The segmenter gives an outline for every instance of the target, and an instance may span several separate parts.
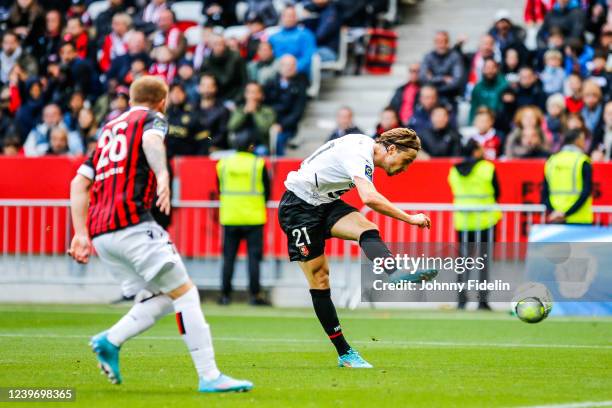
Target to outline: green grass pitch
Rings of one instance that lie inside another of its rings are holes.
[[[89,336],[109,327],[128,309],[124,306],[60,306],[0,305],[0,387],[75,387],[77,396],[76,403],[0,403],[0,406],[85,407],[288,407],[300,406],[321,407],[510,407],[612,400],[612,318],[550,318],[539,324],[530,325],[501,313],[385,311],[377,310],[339,311],[344,331],[351,343],[375,368],[371,370],[353,370],[337,368],[335,354],[312,312],[306,309],[259,309],[237,306],[225,308],[204,304],[203,308],[212,327],[218,362],[221,370],[231,375],[252,380],[255,384],[254,392],[244,394],[202,395],[196,392],[197,380],[189,355],[177,332],[173,316],[165,317],[151,330],[125,344],[122,349],[121,362],[124,385],[112,386],[99,372],[87,343]]]

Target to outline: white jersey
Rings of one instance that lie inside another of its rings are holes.
[[[354,180],[355,175],[371,182],[374,174],[373,155],[375,142],[371,137],[361,134],[350,134],[325,143],[310,156],[302,162],[300,169],[289,173],[284,184],[287,189],[306,202],[316,206],[336,200],[344,193],[355,187]]]

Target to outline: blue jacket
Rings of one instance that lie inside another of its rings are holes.
[[[316,44],[315,37],[311,31],[302,27],[296,27],[289,29],[285,28],[270,37],[269,41],[272,46],[276,58],[279,58],[286,54],[292,54],[297,60],[297,68],[298,72],[309,75],[310,69],[311,59],[316,50]]]
[[[305,8],[310,11],[317,14],[316,18],[311,18],[304,21],[304,25],[314,33],[316,38],[316,42],[319,47],[327,47],[337,52],[338,50],[340,37],[341,21],[340,13],[338,7],[335,3],[330,3],[322,8],[312,4],[305,5]]]

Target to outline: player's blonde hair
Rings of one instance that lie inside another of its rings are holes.
[[[144,76],[137,79],[130,85],[130,100],[132,104],[156,105],[167,98],[168,91],[168,87],[162,79],[158,77],[148,75],[150,76]]]
[[[383,132],[375,141],[382,144],[385,146],[395,145],[400,150],[414,149],[418,152],[421,148],[421,141],[417,134],[413,129],[407,128],[395,128]]]

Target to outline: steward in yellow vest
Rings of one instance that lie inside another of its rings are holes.
[[[472,139],[467,142],[463,149],[465,159],[460,163],[452,167],[449,173],[448,179],[454,198],[454,205],[459,206],[473,207],[484,206],[495,206],[500,192],[493,163],[483,159],[484,151],[478,141]],[[489,265],[492,258],[492,246],[495,240],[495,226],[501,217],[501,212],[496,210],[468,211],[455,210],[454,215],[454,224],[459,244],[459,256],[464,257],[482,257],[487,256],[478,278],[481,281],[487,281]],[[483,310],[490,310],[487,300],[489,294],[485,289],[478,292],[478,309]],[[464,290],[458,293],[458,309],[464,309],[467,302],[467,295]],[[457,282],[467,282],[472,271],[467,271],[457,275]]]
[[[269,180],[264,160],[252,153],[254,149],[256,142],[253,132],[247,130],[236,133],[234,145],[238,152],[226,158],[221,159],[216,166],[220,196],[220,206],[219,213],[220,223],[223,227],[223,263],[222,294],[218,304],[227,305],[231,302],[232,282],[235,261],[241,241],[246,240],[248,259],[250,303],[256,305],[268,305],[267,301],[260,296],[260,263],[262,259],[264,238],[263,233],[263,227],[266,222],[266,202],[269,197]]]
[[[592,169],[589,158],[584,152],[585,140],[585,132],[578,130],[571,130],[564,137],[562,150],[548,158],[545,167],[545,177],[542,192],[542,200],[549,212],[547,221],[551,223],[584,224],[593,224],[592,197]]]

